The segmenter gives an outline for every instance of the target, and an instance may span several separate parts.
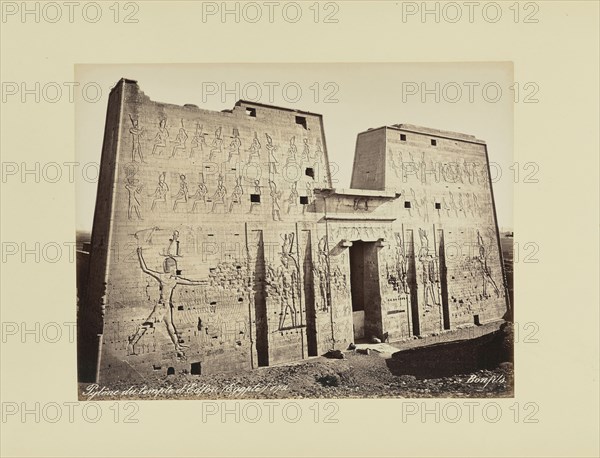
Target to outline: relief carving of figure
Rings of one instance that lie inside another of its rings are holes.
[[[266,281],[272,295],[277,296],[280,304],[280,314],[278,330],[290,329],[299,326],[297,304],[299,300],[299,267],[293,255],[294,233],[284,234],[281,257],[281,264],[275,271],[269,266],[267,270]],[[290,316],[290,325],[286,324]]]
[[[217,188],[214,193],[212,197],[212,201],[213,205],[212,206],[211,213],[214,213],[217,205],[223,205],[223,208],[225,208],[225,199],[227,192],[227,190],[223,182],[223,176],[219,175],[218,179]]]
[[[136,215],[138,220],[144,220],[141,216],[140,209],[140,202],[141,192],[143,188],[143,185],[140,185],[138,180],[132,175],[127,177],[126,182],[125,188],[127,189],[129,195],[128,198],[128,219],[131,220],[134,213]]]
[[[475,214],[476,213],[480,218],[483,210],[479,204],[477,196],[475,193],[472,193],[473,209]]]
[[[463,213],[461,215],[466,217],[466,213],[461,193],[459,193],[458,196],[458,211]]]
[[[159,284],[159,299],[148,318],[140,325],[136,333],[130,336],[128,350],[129,354],[135,354],[135,346],[147,331],[155,327],[156,323],[164,322],[170,338],[174,345],[177,356],[181,358],[185,358],[185,349],[187,346],[179,335],[173,323],[173,293],[176,286],[181,285],[189,286],[204,285],[208,283],[205,280],[199,281],[184,279],[181,275],[181,271],[177,269],[177,260],[173,257],[169,256],[164,259],[163,266],[163,272],[156,271],[148,268],[144,259],[142,247],[138,247],[137,252],[140,265],[142,271],[156,280]]]
[[[174,197],[173,211],[176,211],[179,204],[182,203],[187,203],[188,199],[188,187],[185,175],[181,174],[180,177],[180,187],[178,193]]]
[[[418,215],[422,217],[421,208],[421,200],[417,198],[415,190],[411,187],[410,190],[414,207],[416,210]],[[409,209],[409,213],[412,217],[412,213],[410,207]]]
[[[223,142],[222,133],[222,128],[220,127],[216,129],[215,133],[215,137],[212,142],[209,157],[209,161],[213,160],[215,154],[219,154],[219,156],[222,152],[222,146]]]
[[[319,139],[316,140],[315,155],[315,160],[320,164],[323,158],[323,153],[322,149],[321,140]]]
[[[405,247],[400,233],[396,232],[394,235],[396,239],[396,267],[395,272],[398,283],[398,292],[400,293],[409,294],[408,275],[408,258],[406,255]]]
[[[248,162],[258,164],[260,161],[260,156],[261,144],[258,138],[258,136],[256,132],[255,131],[254,135],[250,148],[248,149],[249,155]]]
[[[203,126],[196,122],[196,129],[191,141],[191,145],[190,158],[192,158],[194,154],[196,149],[200,148],[200,151],[203,152],[206,145],[205,135],[207,135],[203,133]]]
[[[313,274],[316,282],[315,291],[318,291],[319,295],[317,303],[317,308],[322,311],[326,311],[329,310],[329,301],[327,288],[328,278],[328,254],[327,239],[325,235],[319,240],[318,247],[318,254],[317,261],[313,265]]]
[[[419,260],[422,266],[421,278],[424,289],[424,300],[426,305],[439,305],[439,302],[437,298],[437,286],[438,280],[436,264],[438,258],[430,254],[429,247],[429,242],[426,231],[419,228],[419,233],[421,246],[419,252]]]
[[[162,118],[159,122],[159,129],[154,139],[154,144],[152,154],[154,155],[158,149],[159,151],[159,156],[162,152],[162,149],[167,147],[168,137],[169,139],[169,133],[166,126],[167,120]]]
[[[193,203],[192,212],[195,212],[198,205],[200,203],[204,204],[202,208],[205,208],[206,201],[206,197],[208,192],[208,189],[205,184],[201,174],[199,184],[195,194],[191,198],[193,199]]]
[[[140,162],[144,163],[140,139],[145,135],[144,128],[139,128],[139,123],[137,119],[134,120],[130,114],[129,116],[132,124],[132,128],[128,131],[132,134],[132,162],[135,162],[137,156],[139,156]]]
[[[450,203],[450,208],[454,211],[455,217],[458,217],[458,208],[454,198],[453,192],[449,191]]]
[[[306,164],[308,164],[310,160],[310,147],[308,142],[308,138],[304,138],[303,141],[303,149],[301,157],[301,163]]]
[[[479,263],[483,284],[482,292],[484,298],[489,298],[490,295],[487,289],[487,285],[490,284],[494,290],[497,297],[500,297],[500,291],[493,278],[491,269],[488,263],[489,249],[494,242],[495,236],[491,233],[489,234],[490,244],[486,247],[484,240],[479,231],[477,231],[477,239],[479,251],[479,255],[474,259]]]
[[[294,182],[291,187],[290,194],[287,200],[288,204],[287,214],[289,214],[293,207],[297,212],[297,208],[299,199],[299,195],[297,191],[297,182]]]
[[[297,160],[296,158],[297,152],[297,148],[295,144],[295,136],[290,137],[290,145],[288,149],[288,153],[286,161],[286,167],[290,164],[297,164]]]
[[[272,204],[272,215],[273,221],[282,221],[280,213],[281,208],[280,207],[280,200],[282,196],[282,191],[278,191],[275,183],[269,180],[270,193]]]
[[[153,199],[151,209],[152,212],[155,208],[157,203],[162,202],[166,203],[166,199],[169,189],[169,188],[166,182],[166,172],[162,172],[159,176],[158,180],[158,184],[156,189],[153,195]]]
[[[275,155],[277,148],[273,145],[273,141],[269,134],[265,134],[266,138],[266,147],[268,155],[269,173],[270,178],[271,177],[279,172],[277,170],[277,165],[278,161]]]
[[[232,213],[234,205],[241,207],[241,198],[243,194],[243,188],[241,182],[242,179],[241,176],[235,179],[235,186],[232,191],[230,204],[229,209],[229,213]]]
[[[178,150],[184,150],[184,152],[186,148],[186,144],[188,137],[188,135],[184,127],[183,118],[181,121],[181,126],[175,140],[175,143],[172,150],[171,158],[176,156]]]
[[[232,140],[229,146],[229,151],[228,162],[231,161],[234,156],[237,156],[238,161],[240,157],[240,148],[242,144],[241,140],[239,136],[239,131],[236,127],[233,130],[233,135]]]

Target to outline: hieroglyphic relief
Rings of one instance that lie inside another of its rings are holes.
[[[232,192],[230,199],[229,213],[233,212],[234,205],[241,208],[241,198],[244,193],[242,183],[241,185],[242,177],[240,176],[235,178],[235,185]]]
[[[293,183],[292,183],[289,196],[287,200],[288,204],[287,212],[288,216],[293,208],[296,214],[298,207],[299,195],[297,189],[297,181]]]
[[[140,325],[135,333],[129,337],[128,354],[135,354],[136,345],[139,341],[149,329],[153,329],[157,323],[164,322],[166,329],[175,349],[176,354],[178,358],[185,359],[185,348],[188,347],[178,333],[173,322],[173,311],[174,307],[173,298],[174,289],[179,285],[192,286],[205,285],[209,282],[205,280],[198,281],[187,279],[181,276],[181,270],[178,269],[178,264],[173,249],[174,242],[178,242],[178,233],[175,231],[164,256],[163,267],[163,273],[149,268],[148,267],[144,258],[142,245],[137,248],[137,252],[141,270],[146,274],[155,279],[159,284],[159,298],[148,318]],[[177,244],[175,250],[177,255],[179,249]]]
[[[184,127],[184,122],[182,118],[180,128],[178,133],[175,139],[175,143],[172,150],[171,158],[175,157],[179,150],[186,151],[186,146],[188,135]]]
[[[415,207],[414,208],[419,216],[421,216],[421,200],[417,198],[415,190],[412,188],[410,188],[410,191],[412,199],[411,200],[413,204],[411,207]],[[412,212],[412,208],[409,208],[409,212],[410,216],[413,216]]]
[[[136,177],[138,170],[135,162],[130,163],[125,169],[125,187],[128,192],[128,219],[131,220],[133,216],[136,216],[138,220],[143,220],[140,208],[141,204],[140,202],[143,186]]]
[[[453,212],[455,217],[458,217],[458,212],[459,210],[455,200],[454,197],[453,193],[450,191],[449,190],[450,208]]]
[[[401,232],[394,232],[395,244],[395,257],[393,266],[386,265],[387,276],[388,282],[401,297],[407,297],[410,293],[408,282],[408,257],[406,254],[406,250]]]
[[[310,181],[306,181],[305,185],[306,189],[306,199],[307,201],[305,205],[303,205],[302,209],[302,213],[305,214],[307,209],[311,205],[313,204],[314,200],[313,183]]]
[[[198,187],[195,194],[191,198],[193,202],[192,211],[194,213],[200,204],[203,211],[206,209],[206,197],[208,192],[208,188],[204,182],[203,174],[200,174],[200,180],[198,184]]]
[[[276,157],[275,152],[277,151],[277,147],[273,145],[273,140],[271,136],[267,133],[265,133],[266,139],[266,146],[268,157],[268,164],[269,180],[273,180],[274,175],[278,174],[277,167],[278,161]]]
[[[424,290],[424,297],[423,297],[425,306],[440,305],[439,293],[438,289],[439,281],[439,275],[438,258],[435,254],[431,254],[429,246],[429,241],[426,230],[419,228],[420,246],[418,257],[421,264],[421,280]]]
[[[189,197],[188,192],[188,187],[185,175],[181,174],[180,177],[180,187],[178,193],[174,196],[173,211],[176,211],[178,206],[180,203],[187,204],[188,198]]]
[[[339,264],[336,264],[334,268],[331,271],[331,276],[330,281],[333,288],[338,294],[343,296],[347,295],[348,291],[348,283],[349,283],[347,274],[341,269]]]
[[[151,207],[151,211],[154,211],[157,203],[165,203],[166,205],[167,200],[167,196],[169,188],[166,182],[166,172],[163,172],[159,175],[157,187],[154,193],[149,196],[154,198],[153,199]]]
[[[240,161],[240,149],[242,145],[242,142],[240,138],[238,128],[233,128],[233,133],[232,140],[229,146],[229,153],[227,161],[231,162],[234,157],[236,157],[236,161]]]
[[[478,255],[475,259],[479,263],[482,280],[482,293],[484,298],[490,297],[490,295],[487,288],[488,284],[491,285],[497,297],[500,297],[500,291],[493,278],[491,268],[488,262],[488,258],[490,253],[490,250],[495,242],[496,238],[492,230],[488,228],[488,243],[486,244],[478,229],[477,233]]]
[[[303,149],[300,162],[303,164],[308,164],[311,158],[309,142],[308,144],[308,138],[303,138]]]
[[[318,243],[318,253],[316,259],[313,263],[313,268],[314,290],[317,294],[315,296],[315,305],[317,310],[328,311],[330,306],[330,303],[327,284],[329,279],[328,270],[328,255],[327,236],[322,236]]]
[[[196,122],[196,129],[193,137],[191,143],[190,158],[194,158],[193,157],[197,149],[200,148],[200,153],[204,152],[204,147],[207,146],[205,136],[208,134],[203,133],[203,126]]]
[[[129,117],[132,125],[129,131],[132,136],[132,162],[136,162],[136,156],[139,156],[140,162],[144,162],[141,144],[140,140],[145,134],[144,127],[140,128],[138,119],[133,119],[130,113]]]
[[[370,225],[359,225],[358,223],[351,226],[331,226],[330,232],[331,240],[370,240],[376,240],[376,235],[375,228]]]
[[[299,266],[294,253],[294,233],[285,233],[283,239],[280,261],[282,264],[275,269],[268,264],[267,268],[265,282],[267,286],[267,295],[273,297],[279,304],[280,308],[278,328],[276,331],[291,329],[303,326],[300,305],[300,273]]]
[[[407,182],[410,176],[414,176],[417,180],[423,184],[427,184],[443,182],[454,184],[477,184],[481,186],[485,189],[489,187],[487,166],[484,163],[474,160],[469,161],[465,158],[450,162],[435,162],[431,158],[428,163],[425,158],[426,153],[421,151],[421,159],[417,161],[409,150],[409,155],[410,159],[407,161],[403,159],[403,152],[389,147],[389,164],[397,178],[401,179],[403,183]]]
[[[158,131],[154,139],[154,143],[152,153],[153,156],[157,150],[159,155],[162,153],[162,150],[167,148],[167,144],[169,136],[169,133],[167,127],[167,122],[166,118],[162,118],[164,119],[160,119]]]
[[[430,204],[431,204],[428,198],[426,189],[423,192],[423,196],[421,197],[420,206],[422,208],[423,212],[423,222],[428,223],[429,221],[429,212]]]
[[[272,215],[273,221],[282,221],[280,210],[281,210],[280,205],[280,200],[282,196],[282,191],[278,191],[276,185],[273,181],[269,181],[270,193],[271,200],[272,204]]]
[[[180,326],[179,334],[187,332],[189,339],[200,344],[200,351],[205,350],[210,351],[210,347],[230,344],[241,346],[244,341],[250,338],[249,325],[248,307],[252,302],[252,286],[247,261],[234,259],[220,262],[214,267],[210,269],[206,287],[201,290],[185,288],[179,289],[175,292],[175,301],[178,305],[176,313],[176,321]]]
[[[220,156],[222,152],[222,146],[223,142],[222,133],[222,128],[220,127],[216,129],[215,133],[215,137],[212,142],[208,160],[211,161],[215,158],[213,157],[218,154]]]
[[[260,162],[260,156],[261,144],[258,138],[257,132],[255,132],[252,142],[249,149],[247,151],[249,154],[248,159],[248,163],[252,163],[257,164]]]
[[[220,174],[217,181],[217,188],[211,199],[212,201],[212,206],[211,213],[215,212],[217,205],[222,205],[225,212],[226,207],[225,200],[227,194],[227,190],[224,184],[224,177]]]
[[[297,147],[295,144],[295,136],[290,137],[290,143],[289,145],[288,152],[286,160],[286,167],[287,167],[291,164],[297,164],[297,157],[296,159],[297,151]]]

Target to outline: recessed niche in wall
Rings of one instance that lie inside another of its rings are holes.
[[[296,116],[295,119],[296,124],[301,126],[305,129],[307,129],[307,125],[306,118],[301,116]]]

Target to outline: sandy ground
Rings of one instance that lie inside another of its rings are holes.
[[[426,379],[408,375],[393,375],[391,353],[371,350],[369,355],[353,351],[344,351],[344,359],[313,358],[299,363],[282,366],[268,367],[235,374],[196,375],[182,374],[155,377],[133,387],[136,392],[132,392],[130,383],[110,388],[119,389],[120,393],[99,393],[92,400],[115,399],[261,399],[312,398],[361,398],[384,397],[401,398],[424,397],[508,397],[512,395],[512,382],[513,378],[512,363],[503,363],[494,370],[485,370],[439,378]],[[83,393],[89,384],[80,384]],[[83,395],[82,399],[91,399]]]

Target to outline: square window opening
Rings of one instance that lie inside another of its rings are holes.
[[[250,194],[250,201],[253,203],[260,203],[260,194]]]
[[[433,139],[431,139],[431,145],[433,146],[437,146],[437,140]]]
[[[441,209],[441,204],[436,202],[435,205],[435,209],[439,209],[437,210]]]
[[[409,201],[405,201],[404,204],[404,208],[411,208],[411,202]]]
[[[256,108],[246,107],[245,112],[247,116],[252,117],[256,117]]]
[[[309,167],[305,169],[305,175],[310,177],[314,179],[314,169],[310,167]]]
[[[296,124],[301,126],[305,129],[307,129],[307,126],[306,117],[298,116],[296,116],[295,119]]]
[[[191,375],[201,375],[201,362],[194,362],[196,363],[191,363],[190,372]]]
[[[308,205],[309,201],[308,200],[308,196],[300,196],[300,203],[303,205]]]
[[[400,140],[402,141],[406,141],[406,135],[404,134],[400,134]]]

